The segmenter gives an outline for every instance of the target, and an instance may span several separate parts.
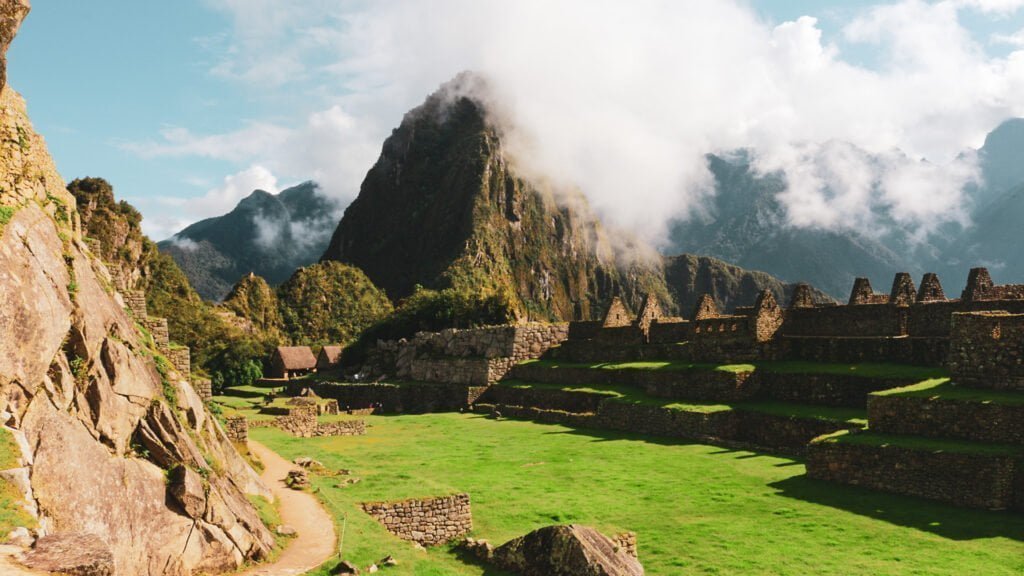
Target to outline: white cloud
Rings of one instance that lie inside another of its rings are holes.
[[[1024,115],[1024,50],[1002,58],[989,57],[959,22],[962,9],[1000,17],[1013,13],[1024,1],[949,0],[935,3],[913,0],[863,7],[837,38],[826,39],[813,16],[776,24],[764,21],[744,2],[640,0],[634,2],[453,0],[338,3],[326,0],[297,4],[280,0],[208,0],[231,16],[233,27],[215,72],[252,83],[255,89],[295,89],[294,81],[332,95],[331,106],[291,128],[256,122],[228,135],[200,135],[169,129],[160,141],[135,148],[141,154],[188,154],[258,163],[280,174],[317,178],[332,197],[351,200],[386,136],[404,112],[462,69],[478,70],[488,77],[503,117],[509,121],[508,147],[525,170],[583,189],[600,215],[656,241],[664,238],[669,219],[698,212],[711,189],[704,153],[753,147],[761,168],[786,171],[791,187],[782,197],[794,225],[850,228],[875,233],[890,222],[877,216],[878,209],[891,212],[888,219],[918,234],[945,220],[963,220],[958,185],[974,176],[970,164],[955,160],[966,146],[979,144],[986,132],[1007,116]],[[880,54],[878,67],[870,69],[844,61],[844,47],[866,45]]]
[[[221,215],[233,209],[238,202],[247,197],[255,190],[262,190],[273,194],[278,192],[278,184],[277,179],[271,171],[260,165],[253,165],[240,172],[226,177],[221,185],[208,191],[204,195],[188,199],[185,204],[185,208],[188,213],[197,219]]]
[[[1005,44],[1020,48],[1024,48],[1024,28],[1014,33],[1010,34],[994,34],[991,38],[991,42],[998,44]]]
[[[1012,14],[1024,7],[1024,0],[953,0],[953,5],[962,8],[971,8],[986,13],[995,14],[1003,16],[1007,16]]]

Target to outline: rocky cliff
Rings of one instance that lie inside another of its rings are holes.
[[[411,295],[418,284],[436,290],[450,287],[501,294],[509,299],[518,317],[534,319],[589,319],[601,314],[612,296],[619,295],[637,309],[647,292],[657,295],[667,311],[697,298],[690,285],[666,283],[666,265],[677,266],[623,234],[612,233],[602,226],[579,191],[551,189],[538,178],[523,178],[503,146],[500,130],[489,121],[487,108],[476,95],[487,88],[479,78],[464,74],[445,86],[408,114],[385,142],[379,159],[366,176],[357,199],[347,208],[323,258],[350,263],[362,270],[394,300]],[[726,304],[750,304],[754,301],[729,292],[733,283],[718,283],[718,293]],[[748,276],[752,283],[782,291],[782,283],[764,274]],[[715,276],[732,277],[736,271],[722,269]],[[705,270],[722,264],[717,261],[706,261]]]
[[[20,97],[7,86],[0,95],[0,418],[20,444],[19,467],[4,474],[22,489],[25,505],[37,516],[40,532],[87,534],[110,551],[116,575],[183,574],[226,571],[269,552],[274,540],[245,496],[268,493],[248,464],[240,457],[190,386],[157,351],[152,340],[126,311],[109,272],[84,240],[74,197],[65,189],[41,138],[33,130]],[[0,15],[9,15],[12,2],[1,2]]]

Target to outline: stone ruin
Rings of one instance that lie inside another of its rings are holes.
[[[435,333],[420,332],[410,340],[379,343],[370,362],[374,372],[419,382],[451,383],[464,385],[485,386],[500,380],[515,365],[524,360],[539,357],[550,348],[563,342],[568,336],[568,326],[563,324],[527,323],[518,325],[496,326],[464,330],[450,329]]]
[[[856,278],[847,305],[815,303],[809,285],[796,285],[787,309],[780,306],[769,292],[763,290],[754,306],[737,308],[731,313],[722,313],[710,295],[702,295],[688,319],[664,317],[658,308],[646,304],[637,318],[629,314],[621,300],[614,299],[603,322],[570,322],[567,341],[561,346],[574,358],[581,361],[647,356],[652,358],[671,344],[688,343],[687,353],[675,359],[724,363],[785,359],[825,362],[894,362],[914,365],[941,366],[948,355],[953,313],[992,310],[1024,313],[1024,285],[994,285],[986,268],[972,269],[961,299],[947,299],[936,274],[925,274],[918,289],[908,273],[896,274],[889,294],[875,294],[868,278]]]
[[[287,414],[275,418],[274,425],[278,428],[295,436],[301,437],[344,436],[364,435],[366,430],[365,421],[360,419],[345,420],[323,423],[319,422],[318,417],[320,410],[316,403],[311,404],[300,404],[289,408]]]
[[[362,509],[381,524],[391,533],[403,539],[415,542],[423,546],[435,546],[454,540],[472,531],[471,503],[469,494],[462,493],[449,496],[406,500],[391,502],[371,502],[361,504]]]

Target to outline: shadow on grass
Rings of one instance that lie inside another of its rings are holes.
[[[1024,514],[991,511],[963,508],[915,497],[879,492],[859,487],[840,485],[803,476],[795,476],[768,485],[779,490],[782,496],[840,509],[897,525],[932,533],[953,540],[971,540],[985,538],[1002,537],[1024,542]]]

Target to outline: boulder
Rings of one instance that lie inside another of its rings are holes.
[[[29,547],[33,544],[35,540],[30,531],[24,527],[16,527],[7,534],[4,542],[10,545],[19,546],[25,548]]]
[[[170,470],[168,478],[168,492],[171,496],[182,508],[187,516],[194,519],[201,519],[206,509],[206,492],[202,477],[196,472],[185,466],[180,465]]]
[[[556,525],[542,528],[506,543],[493,551],[493,563],[500,568],[524,576],[643,576],[644,570],[641,564],[615,541],[592,528],[578,525]]]
[[[115,572],[114,556],[106,542],[94,535],[82,533],[59,533],[40,538],[33,549],[24,555],[24,563],[31,568],[47,572],[54,572],[74,576],[114,576]]]
[[[331,570],[331,575],[356,575],[360,573],[358,567],[348,561],[341,561],[335,568]]]

